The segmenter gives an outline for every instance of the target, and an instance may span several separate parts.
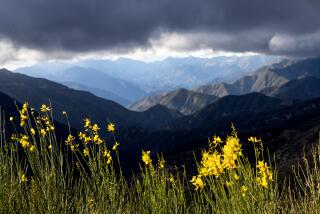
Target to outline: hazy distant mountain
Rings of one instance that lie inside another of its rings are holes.
[[[122,97],[131,102],[141,98],[145,96],[145,92],[137,86],[131,82],[130,82],[112,77],[105,73],[95,69],[76,66],[71,66],[68,64],[65,69],[60,69],[52,74],[46,75],[46,70],[44,69],[40,71],[36,70],[33,72],[32,68],[22,69],[17,69],[16,71],[24,74],[39,77],[45,78],[57,82],[71,82],[75,84],[79,84],[91,88],[100,89],[104,91],[110,92],[119,97]],[[57,67],[62,68],[64,65],[56,66]],[[95,95],[101,96],[101,94],[97,94]],[[111,95],[110,99],[114,97]],[[50,67],[50,65],[47,66]]]
[[[97,96],[105,99],[114,101],[119,104],[123,106],[126,106],[130,104],[131,102],[128,100],[113,93],[109,91],[108,91],[98,88],[91,87],[77,83],[73,82],[62,82],[60,83],[67,86],[70,88],[72,88],[78,90],[87,91]]]
[[[174,109],[184,114],[191,114],[197,111],[218,99],[218,97],[199,93],[184,89],[183,88],[167,93],[165,93],[145,98],[133,104],[129,108],[132,110],[139,111],[143,111],[149,109],[149,108],[158,104],[165,106],[170,109]]]
[[[136,85],[131,82],[112,77],[104,72],[91,68],[84,68],[76,66],[77,67],[72,67],[63,72],[61,76],[62,80],[66,82],[73,82],[82,84],[91,87],[98,88],[104,90],[109,91],[132,102],[136,100],[141,98],[147,94]]]
[[[157,91],[170,91],[176,88],[189,88],[213,81],[218,82],[222,81],[231,82],[239,78],[244,75],[249,73],[264,65],[267,65],[279,61],[279,57],[274,57],[258,55],[256,56],[237,56],[225,57],[225,56],[209,58],[202,58],[190,57],[178,58],[170,57],[164,60],[149,63],[145,63],[140,61],[123,58],[118,59],[112,63],[110,61],[102,60],[89,60],[81,63],[81,66],[89,66],[105,72],[114,77],[134,82],[146,91],[151,93]]]
[[[253,92],[262,92],[266,94],[272,93],[275,89],[280,87],[292,80],[308,77],[320,78],[320,58],[309,58],[311,59],[297,60],[286,60],[280,63],[268,66],[265,66],[259,69],[253,74],[249,76],[245,76],[231,84],[224,83],[212,84],[205,85],[197,88],[196,91],[207,94],[218,96],[220,97],[228,95],[238,95]],[[269,93],[268,89],[272,90]]]
[[[0,69],[0,91],[21,102],[28,101],[34,108],[39,108],[41,104],[50,102],[54,108],[54,118],[62,122],[66,122],[62,114],[62,111],[67,111],[70,122],[73,127],[78,128],[82,127],[83,118],[88,117],[97,122],[101,125],[106,124],[108,119],[122,126],[136,126],[150,128],[162,127],[171,122],[179,116],[178,112],[174,113],[164,107],[152,109],[146,112],[135,112],[127,110],[115,102],[103,99],[87,92],[75,90],[54,82],[39,78],[34,78],[21,74],[11,72],[5,69]]]
[[[147,93],[166,92],[180,88],[191,88],[200,85],[206,84],[210,82],[231,82],[251,72],[264,65],[268,65],[280,61],[279,57],[258,55],[254,56],[235,56],[225,57],[225,56],[209,58],[198,58],[194,57],[176,58],[170,57],[164,60],[147,63],[141,61],[123,58],[114,61],[108,60],[85,60],[77,62],[62,63],[56,62],[38,64],[30,67],[20,68],[14,71],[32,76],[39,77],[61,82],[61,78],[66,71],[75,67],[79,69],[94,70],[91,74],[90,79],[101,79],[100,73],[96,74],[96,70],[102,72],[110,77],[120,80],[124,80],[140,88]],[[87,83],[86,74],[83,79],[79,71],[77,79],[84,85],[109,91],[127,99],[131,100],[121,94],[117,93],[115,88],[112,89],[103,87],[99,87]],[[75,79],[69,79],[68,81],[76,82]]]

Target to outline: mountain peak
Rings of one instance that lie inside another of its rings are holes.
[[[130,108],[137,111],[143,111],[152,107],[159,104],[164,106],[170,109],[176,110],[184,114],[191,114],[199,110],[209,104],[217,100],[217,97],[215,96],[203,94],[185,89],[186,88],[180,88],[176,90],[171,92],[170,92],[150,97],[145,98],[131,105]]]
[[[0,72],[11,73],[13,72],[5,68],[1,68],[0,71]]]

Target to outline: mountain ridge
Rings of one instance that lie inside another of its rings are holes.
[[[138,101],[128,107],[132,110],[139,111],[143,111],[155,105],[159,104],[167,107],[167,108],[176,110],[186,115],[191,114],[199,110],[209,104],[217,100],[219,98],[211,95],[207,95],[195,92],[182,88],[166,93],[159,94],[154,96],[148,97]]]
[[[312,76],[316,78],[320,78],[320,57],[315,57],[315,58],[296,60],[285,60],[282,62],[274,64],[269,66],[265,66],[255,71],[252,75],[243,77],[239,79],[231,84],[223,83],[204,85],[197,88],[194,90],[202,93],[218,96],[220,97],[228,95],[239,95],[248,93],[253,92],[263,92],[268,95],[268,91],[265,89],[278,88],[292,80],[299,79]]]

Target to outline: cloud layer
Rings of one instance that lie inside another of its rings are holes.
[[[17,48],[24,47],[43,51],[82,52],[108,50],[113,50],[119,52],[125,52],[134,48],[149,48],[155,45],[171,45],[173,49],[192,51],[202,49],[210,49],[218,51],[247,52],[245,51],[273,54],[294,55],[301,56],[320,55],[320,0],[314,0],[193,0],[73,0],[0,0],[0,38],[8,40]],[[164,44],[169,40],[173,44]]]

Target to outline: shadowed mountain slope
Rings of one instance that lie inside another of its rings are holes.
[[[195,112],[212,103],[218,99],[218,97],[199,93],[195,92],[182,88],[171,92],[153,96],[145,98],[131,105],[130,108],[131,110],[142,111],[148,109],[153,106],[159,104],[167,107],[167,108],[176,110],[186,115],[191,114]]]

